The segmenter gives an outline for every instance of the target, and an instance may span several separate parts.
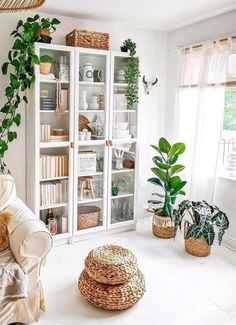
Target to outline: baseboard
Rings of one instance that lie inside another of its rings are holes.
[[[225,235],[224,236],[222,241],[222,245],[227,248],[236,252],[236,238],[233,238],[229,236]]]

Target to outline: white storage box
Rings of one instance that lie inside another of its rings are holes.
[[[78,175],[88,175],[88,174],[96,172],[96,151],[89,150],[91,151],[79,151],[78,156]]]

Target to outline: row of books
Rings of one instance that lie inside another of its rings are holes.
[[[41,155],[40,158],[40,177],[41,179],[48,178],[53,178],[57,177],[68,176],[68,165],[69,159],[67,154],[62,154],[64,155]]]
[[[41,206],[49,205],[57,203],[67,202],[68,194],[68,182],[67,180],[63,180],[61,181],[57,181],[42,183],[40,186],[40,198]]]

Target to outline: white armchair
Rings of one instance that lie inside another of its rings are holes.
[[[9,302],[0,312],[0,325],[6,325],[17,322],[22,323],[30,323],[35,322],[38,320],[40,309],[44,310],[44,301],[42,289],[39,276],[40,274],[41,263],[52,247],[52,238],[44,223],[37,219],[30,209],[17,197],[13,178],[9,175],[0,175],[0,210],[8,210],[13,212],[13,217],[11,222],[8,227],[10,244],[10,248],[17,262],[28,275],[29,280],[28,285],[28,297]]]

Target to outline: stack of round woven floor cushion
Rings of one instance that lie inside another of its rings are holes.
[[[88,255],[85,261],[85,268],[80,275],[78,285],[80,291],[83,298],[98,307],[109,310],[120,310],[128,308],[134,305],[145,293],[145,279],[137,264],[137,259],[131,251],[123,247],[112,245],[105,245],[92,250]]]

